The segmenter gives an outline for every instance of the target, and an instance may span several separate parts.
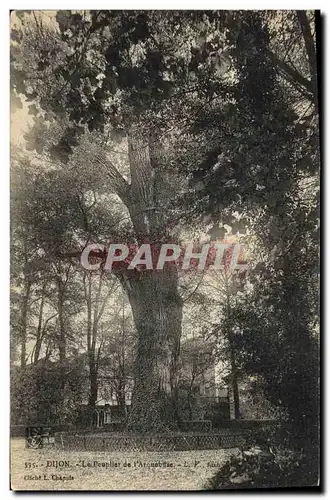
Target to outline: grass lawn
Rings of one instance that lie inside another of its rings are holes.
[[[11,438],[11,488],[15,490],[202,490],[207,479],[214,475],[220,466],[232,455],[237,453],[237,449],[231,449],[161,452],[81,452],[63,451],[51,448],[37,450],[25,449],[25,439],[19,438]]]

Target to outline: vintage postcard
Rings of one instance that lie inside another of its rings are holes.
[[[319,241],[320,215],[319,86],[321,26],[320,12],[299,10],[56,10],[17,10],[10,12],[11,100],[11,389],[11,490],[242,490],[253,488],[319,487]]]

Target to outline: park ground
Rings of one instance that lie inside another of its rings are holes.
[[[203,489],[207,479],[213,476],[221,465],[232,455],[237,453],[238,449],[231,449],[158,452],[96,452],[68,451],[51,448],[36,450],[26,448],[24,438],[12,438],[11,443],[11,489],[16,490],[139,490],[199,490]]]

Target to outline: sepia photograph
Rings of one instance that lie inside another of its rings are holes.
[[[320,489],[320,130],[322,17],[320,11],[306,10],[11,10],[10,24],[10,489],[16,491],[221,491]]]

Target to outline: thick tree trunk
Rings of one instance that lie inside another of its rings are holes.
[[[138,336],[138,342],[135,366],[135,378],[129,427],[139,432],[158,431],[166,428],[176,426],[177,421],[176,400],[177,374],[177,365],[179,356],[182,313],[182,303],[177,291],[177,270],[173,269],[153,272],[143,272],[137,273],[125,283],[132,308]]]
[[[235,419],[239,419],[240,417],[240,411],[239,392],[238,383],[237,370],[235,352],[231,342],[230,352],[231,364],[232,386],[233,395],[234,411],[234,415]]]

